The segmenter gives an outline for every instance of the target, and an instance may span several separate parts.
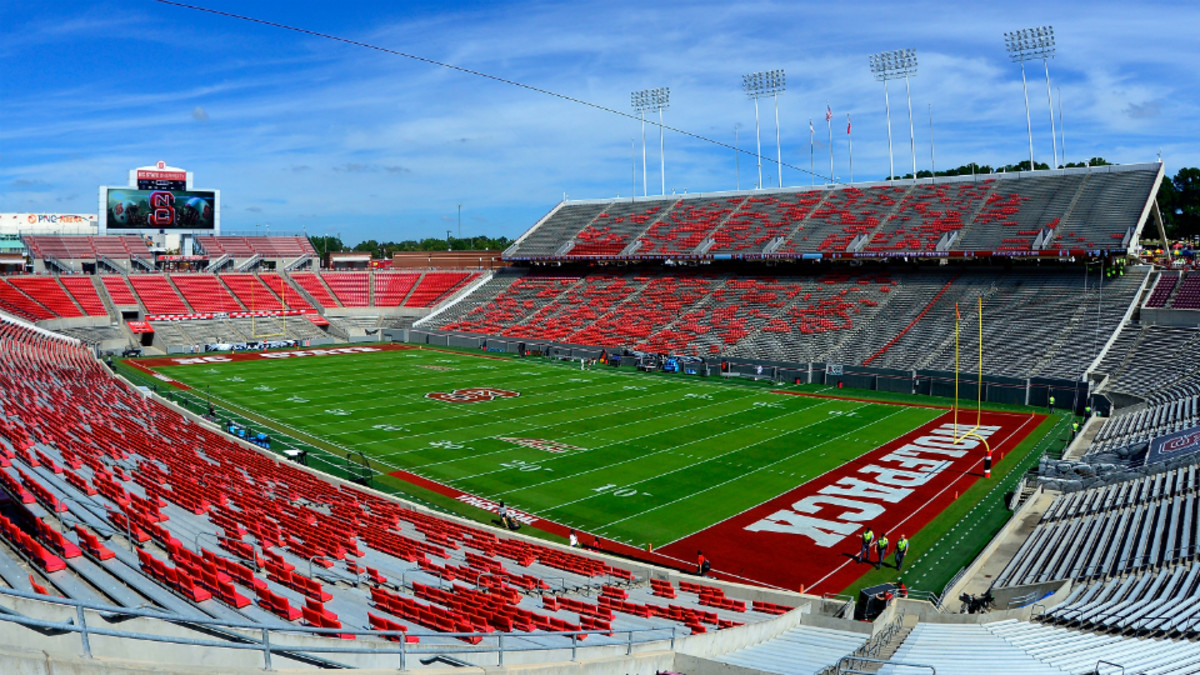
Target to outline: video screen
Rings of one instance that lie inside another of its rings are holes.
[[[109,188],[106,198],[106,229],[202,230],[215,228],[217,203],[216,193],[209,191],[138,190],[126,188]]]

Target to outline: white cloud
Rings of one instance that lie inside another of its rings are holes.
[[[54,189],[0,191],[0,210],[76,194],[68,210],[95,210],[94,186],[122,182],[128,168],[163,159],[194,171],[198,185],[222,188],[226,204],[245,205],[223,217],[227,228],[245,229],[258,220],[317,232],[342,227],[348,241],[439,235],[442,219],[463,202],[472,226],[515,237],[568,193],[573,198],[611,197],[641,187],[640,126],[638,121],[506,84],[386,54],[166,7],[155,7],[114,26],[99,12],[61,28],[96,64],[48,62],[64,76],[38,81],[35,64],[0,51],[14,82],[29,82],[0,97],[1,182],[38,181]],[[834,3],[617,3],[463,5],[391,22],[393,5],[364,5],[355,16],[331,20],[330,32],[512,79],[628,113],[630,91],[659,85],[672,88],[665,124],[731,144],[738,124],[741,148],[754,148],[754,108],[738,87],[743,73],[782,66],[788,73],[788,89],[778,103],[786,183],[808,185],[810,117],[816,126],[815,170],[829,173],[825,102],[833,107],[834,174],[849,179],[845,115],[853,114],[855,179],[879,179],[889,170],[882,84],[870,78],[866,54],[901,47],[917,48],[921,68],[911,82],[917,168],[928,169],[930,105],[939,167],[1019,161],[1029,153],[1020,72],[1003,54],[1002,31],[1049,22],[1056,26],[1060,51],[1049,64],[1056,98],[1061,87],[1068,159],[1101,155],[1118,162],[1150,161],[1161,147],[1171,169],[1200,163],[1200,150],[1188,140],[1197,124],[1194,27],[1200,12],[1192,3],[1154,7],[1115,3],[1007,3],[948,9],[942,4]],[[667,191],[732,189],[736,182],[734,151],[669,131],[665,137]],[[160,41],[186,24],[188,39],[162,52],[170,77],[151,77],[129,63],[124,42],[107,38],[113,29],[135,29]],[[1041,63],[1027,71],[1035,149],[1040,162],[1051,158],[1050,122]],[[896,170],[910,171],[909,123],[903,81],[889,83]],[[775,157],[773,105],[764,99],[760,111],[764,156]],[[47,19],[39,16],[27,45],[43,45],[55,38]],[[657,129],[648,127],[650,185],[658,184]],[[754,183],[755,158],[741,156],[741,187]],[[774,184],[775,166],[765,161],[764,182]],[[303,6],[288,6],[289,16],[305,14]]]

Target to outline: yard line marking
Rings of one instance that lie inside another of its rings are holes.
[[[708,487],[672,501],[651,508],[637,514],[606,523],[606,527],[635,518],[679,502],[684,501],[731,483],[745,478],[765,469],[793,459],[834,441],[839,440],[852,433],[858,432],[862,427],[858,427],[839,436],[825,440],[815,445],[808,447],[753,470]],[[758,445],[773,439],[766,439],[750,445],[698,463],[699,464]],[[902,412],[901,410],[896,410],[877,420],[870,422],[865,426],[870,426],[889,419]],[[695,464],[688,467],[682,467],[656,477],[635,482],[629,485],[637,485],[686,468],[693,468]],[[813,424],[823,423],[830,420],[819,420]],[[808,427],[800,427],[797,431]],[[589,496],[588,499],[595,497]]]
[[[733,429],[682,444],[674,446],[646,454],[639,455],[635,457],[615,463],[607,464],[601,467],[597,467],[573,474],[560,477],[554,479],[517,488],[499,493],[497,494],[508,494],[520,490],[541,487],[548,484],[562,481],[595,472],[608,469],[635,461],[637,461],[677,450],[680,448],[711,440],[713,438],[736,432],[741,430],[758,424],[758,421],[743,425]],[[797,413],[810,411],[811,407],[792,411],[779,417],[789,416]],[[820,424],[832,420],[825,418],[816,421],[812,424],[799,428],[801,429],[808,428],[816,424]],[[718,417],[713,419],[719,419],[746,412],[745,410],[742,410]],[[661,429],[650,436],[670,432],[670,429],[663,430]],[[590,452],[596,449],[600,449],[608,446],[600,446],[600,448],[596,448],[588,451]],[[570,456],[577,456],[581,453],[575,453]],[[574,503],[574,501],[583,501],[581,500],[575,500],[566,504]],[[622,440],[621,443],[628,442],[628,440]],[[558,458],[551,458],[551,461]],[[628,439],[632,441],[637,439]],[[496,472],[487,472],[491,474]],[[587,497],[591,498],[592,496]]]
[[[414,469],[436,466],[498,454],[503,454],[515,451],[518,447],[506,447],[498,451],[485,453],[477,453],[468,457],[461,457],[413,466]],[[584,452],[600,449],[662,433],[661,429],[652,433],[584,449]],[[626,426],[643,423],[645,420],[638,419],[622,424],[608,426],[605,430],[616,429]],[[502,470],[496,470],[460,477],[455,480],[463,480],[496,473]],[[715,402],[712,406],[694,407],[680,413],[685,412],[690,415],[694,415],[696,411],[721,404]],[[526,428],[514,433],[524,434],[534,430],[556,425],[543,426]],[[383,456],[391,457],[414,451],[402,451],[395,453],[389,453]],[[474,440],[490,440],[493,436],[478,437]],[[566,453],[574,457],[580,454],[580,452]],[[719,417],[702,420],[721,419]],[[554,457],[546,457],[547,462]],[[422,451],[427,448],[417,448]]]
[[[608,443],[591,447],[579,452],[557,455],[547,458],[538,464],[546,464],[558,459],[569,457],[576,457],[586,453],[590,453],[616,445],[628,443],[669,431],[661,428],[646,434],[618,440]],[[459,477],[455,480],[469,480],[508,470],[503,468]],[[696,423],[705,423],[746,412],[744,410],[736,410],[729,413],[697,421]],[[681,414],[685,412],[690,415],[694,415],[696,411],[705,408],[715,407],[721,403],[715,403],[707,406],[690,408],[677,414]],[[631,425],[645,423],[644,418],[619,425],[608,427],[613,429]],[[437,463],[442,464],[498,453],[486,453],[482,455],[475,455]],[[510,452],[513,448],[506,448],[501,452]],[[568,479],[571,476],[563,476]],[[421,465],[430,466],[434,464]]]

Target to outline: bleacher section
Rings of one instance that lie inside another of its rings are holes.
[[[55,315],[61,317],[79,317],[84,315],[83,311],[68,294],[65,288],[59,284],[57,277],[49,276],[30,276],[26,277],[14,277],[9,279],[10,283],[30,298],[36,300]]]
[[[7,279],[0,279],[0,310],[9,312],[16,316],[33,321],[39,321],[54,318],[55,314],[41,304],[37,302],[13,285]]]
[[[1200,275],[1195,272],[1189,272],[1183,280],[1178,291],[1172,301],[1171,307],[1177,309],[1200,309]]]
[[[346,484],[337,484],[234,442],[115,379],[83,348],[0,319],[0,488],[13,499],[0,521],[0,577],[15,589],[40,588],[73,599],[157,611],[170,622],[199,617],[248,622],[269,629],[309,626],[351,630],[393,629],[420,634],[409,641],[444,646],[479,643],[483,634],[508,633],[507,649],[572,647],[576,640],[546,631],[585,630],[586,645],[613,644],[622,649],[630,638],[617,632],[636,628],[633,641],[660,640],[770,619],[788,608],[725,597],[725,590],[686,581],[655,580],[655,585],[608,560],[442,517]],[[452,632],[477,633],[460,638],[439,635]],[[471,653],[454,650],[460,658],[471,659]]]
[[[153,256],[141,237],[135,235],[107,236],[73,235],[27,235],[23,238],[31,257],[35,259],[56,258],[62,260],[76,260],[93,261],[101,257],[119,261],[127,261],[132,258],[149,259]]]
[[[87,316],[107,316],[108,312],[97,290],[92,277],[79,277],[66,276],[58,278],[67,291],[83,310]]]
[[[422,275],[419,273],[409,272],[405,273],[399,272],[390,272],[376,271],[374,275],[374,305],[380,307],[399,307]]]
[[[212,258],[227,255],[236,259],[244,259],[259,255],[269,259],[293,259],[303,255],[318,256],[307,237],[299,236],[265,236],[261,237],[225,236],[199,236],[194,239],[201,249]]]
[[[1188,354],[1200,343],[1200,331],[1195,328],[1135,325],[1126,327],[1121,332],[1122,349],[1110,352],[1098,367],[1098,371],[1111,376],[1106,390],[1152,402],[1165,402],[1184,396],[1200,393],[1200,375],[1194,369],[1176,366],[1179,355]]]
[[[279,297],[283,305],[292,309],[311,309],[312,307],[298,291],[279,274],[263,273],[257,276],[275,295]]]
[[[1026,674],[1153,673],[1157,675],[1195,673],[1200,659],[1195,643],[1187,640],[1151,639],[1083,633],[1068,629],[1012,620],[973,625],[921,623],[916,626],[893,656],[894,662],[922,664],[927,671],[934,669],[940,675],[974,675],[980,673]],[[921,670],[898,665],[885,665],[878,672],[882,675],[907,675]]]
[[[129,282],[148,314],[187,314],[192,313],[192,309],[188,307],[166,276],[156,275],[134,275],[127,278]]]
[[[1170,272],[1163,272],[1159,276],[1155,285],[1145,305],[1150,308],[1158,308],[1166,306],[1168,300],[1174,291],[1182,273]]]
[[[103,286],[114,304],[119,307],[135,306],[139,305],[137,299],[130,287],[125,276],[101,276]]]
[[[642,233],[661,218],[671,206],[670,202],[649,206],[640,203],[616,202],[609,205],[584,228],[574,235],[575,245],[567,252],[573,256],[617,256]]]
[[[1062,495],[1053,502],[1022,547],[995,581],[997,587],[1023,585],[1063,579],[1090,580],[1118,580],[1127,584],[1134,577],[1122,576],[1144,570],[1185,563],[1194,559],[1200,549],[1196,527],[1200,520],[1200,467],[1192,465],[1170,471]]]
[[[370,306],[370,274],[366,272],[326,272],[320,276],[340,302],[343,307],[365,307]]]
[[[170,280],[193,310],[200,313],[233,312],[246,310],[226,289],[218,276],[203,274],[176,274],[169,276]]]
[[[297,284],[300,288],[306,292],[325,309],[340,307],[340,303],[336,300],[322,280],[320,275],[312,273],[296,273],[291,275],[291,280]]]
[[[917,182],[731,194],[561,204],[505,253],[505,259],[617,257],[635,255],[667,258],[732,253],[741,255],[850,254],[869,257],[919,255],[939,250],[1004,255],[1065,251],[1125,250],[1129,231],[1139,224],[1162,167],[1156,164],[949,178],[933,183]]]
[[[404,302],[405,307],[421,308],[434,306],[450,296],[459,289],[469,284],[481,275],[477,273],[456,272],[426,272]]]
[[[1089,454],[1114,453],[1129,456],[1144,450],[1149,441],[1158,436],[1200,425],[1200,394],[1192,394],[1145,407],[1137,407],[1125,410],[1105,419],[1089,450]]]
[[[960,350],[975,355],[979,347],[977,298],[984,296],[984,370],[995,375],[1032,376],[1081,377],[1108,340],[1104,327],[1117,323],[1133,300],[1147,270],[1131,267],[1125,275],[1083,292],[1083,279],[1070,271],[1015,270],[1001,277],[985,270],[950,274],[931,272],[886,274],[838,272],[801,276],[737,276],[729,274],[652,273],[590,274],[582,276],[500,275],[461,304],[463,310],[445,312],[424,327],[459,332],[706,356],[741,357],[798,363],[825,362],[905,369],[948,369],[953,366],[955,306],[959,305],[963,319]]]

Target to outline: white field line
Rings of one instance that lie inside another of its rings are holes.
[[[765,500],[759,504],[753,505],[745,509],[713,523],[705,528],[706,529],[716,526],[741,515],[760,506],[764,503],[779,496],[778,494]],[[845,463],[833,467],[817,475],[810,478],[805,482],[811,482],[829,474],[838,471],[843,467]],[[676,542],[693,535],[702,530],[698,530],[698,531],[687,534],[680,537],[665,544],[661,545],[661,547],[665,547]],[[891,439],[878,446],[865,452],[870,452],[895,440],[896,439]],[[922,422],[918,427],[929,422]],[[901,436],[911,432],[913,430],[910,430]],[[879,421],[887,418],[881,418]],[[933,419],[937,419],[936,415]],[[907,405],[902,407],[908,407]],[[925,410],[931,410],[930,408]]]
[[[455,414],[442,416],[430,415],[430,402],[424,398],[424,394],[444,389],[464,388],[464,386],[485,386],[487,385],[463,384],[463,378],[459,375],[457,384],[451,383],[443,384],[436,380],[423,382],[421,386],[387,390],[386,395],[393,400],[388,404],[377,406],[355,406],[357,410],[368,412],[375,410],[388,410],[388,416],[367,419],[388,419],[398,415],[413,414],[421,414],[424,419],[453,419],[457,417],[489,413],[472,410],[466,407],[452,408],[452,404],[444,404],[446,412]],[[341,392],[337,396],[310,398],[307,404],[335,406],[345,400],[361,400],[361,393]],[[538,391],[542,389],[551,389],[563,386],[563,381],[541,379],[528,386],[521,385],[527,391]],[[536,401],[527,405],[515,406],[504,409],[508,411],[517,411],[526,408],[544,405],[544,402]],[[296,420],[323,417],[324,412],[315,412],[311,414],[299,414],[294,416]],[[394,400],[411,395],[420,395],[416,400],[400,402]],[[283,403],[287,401],[279,393],[271,397]],[[575,392],[586,387],[574,387]],[[606,391],[596,393],[598,395],[611,393]],[[404,408],[417,408],[410,411]]]
[[[785,456],[773,462],[761,466],[722,482],[717,483],[690,494],[630,516],[606,523],[603,527],[608,527],[646,514],[689,499],[748,477],[777,465],[808,453],[830,443],[841,439],[851,434],[889,419],[904,410],[898,409],[885,416],[871,422],[864,426],[860,426],[850,430],[843,434],[826,440]],[[700,464],[719,458],[774,439],[764,439],[764,440],[742,448],[698,462]],[[684,467],[661,475],[667,475],[686,468],[692,468],[694,466]],[[650,478],[631,484],[635,485],[654,479]],[[802,427],[794,431],[799,431],[808,427]]]
[[[592,408],[603,410],[600,414],[574,418],[568,422],[589,420],[612,415],[622,415],[631,410],[641,410],[679,402],[679,398],[674,391],[646,392],[646,395],[630,397],[607,403],[601,402],[584,404],[573,410],[581,410]],[[560,408],[530,415],[521,416],[516,419],[507,418],[499,413],[520,409],[516,407],[493,411],[470,411],[476,414],[491,418],[484,424],[507,423],[516,424],[546,416],[559,415],[572,412],[572,408]],[[446,433],[444,430],[409,434],[407,438]],[[525,429],[539,429],[569,423],[560,421],[550,424],[530,426]],[[401,418],[394,421],[397,425],[414,424]],[[647,400],[656,399],[666,396],[675,396],[673,398],[647,403]],[[384,439],[373,441],[363,441],[364,446],[392,439]],[[575,402],[590,398],[596,395],[589,395],[571,400]],[[588,435],[595,432],[580,432],[572,435]],[[546,402],[540,402],[537,407],[546,407]],[[739,400],[729,397],[725,402]],[[348,431],[330,435],[353,433]],[[442,418],[435,421],[454,418]],[[430,420],[419,420],[418,423]]]
[[[748,424],[744,424],[726,431],[682,444],[673,446],[618,462],[605,465],[601,467],[595,467],[584,471],[569,475],[555,478],[550,480],[521,487],[499,493],[503,495],[520,490],[535,488],[599,471],[606,470],[625,464],[638,461],[661,454],[674,451],[687,446],[709,441],[715,438],[729,434],[738,432],[748,427],[758,426],[760,422],[756,422]],[[710,460],[740,451],[742,448],[739,448],[708,459],[693,463],[682,468],[689,468]],[[813,407],[795,410],[772,419],[779,419],[803,412],[811,412],[818,405]],[[583,499],[573,500],[547,509],[548,511],[552,510],[581,501],[597,497],[597,495],[591,495]],[[794,431],[798,431],[829,421],[829,418],[818,420],[810,424],[798,428]],[[636,484],[650,480],[666,474],[656,474],[657,475],[634,484]],[[863,407],[868,404],[864,403],[856,407]],[[760,443],[766,440],[775,440],[776,437],[758,442]],[[732,413],[721,417],[727,417],[736,413]],[[663,433],[662,429],[655,433]],[[624,440],[619,443],[629,442]],[[668,473],[673,473],[677,469]]]
[[[474,454],[469,457],[460,457],[420,465],[414,468],[423,468],[458,462],[496,454],[510,453],[513,448],[505,448],[494,452]],[[583,449],[588,452],[641,439],[663,433],[665,429],[659,429],[654,432],[591,448]],[[686,414],[694,418],[696,412],[705,408],[713,407],[726,403],[736,403],[741,399],[733,399],[726,401],[714,402],[705,406],[695,407],[671,415],[679,415]],[[561,458],[579,456],[582,452],[549,455],[545,460],[538,462],[539,465]],[[603,431],[644,423],[646,419],[639,419],[621,424],[617,424],[606,427]],[[455,479],[462,480],[488,475],[507,469],[489,471]],[[423,447],[415,450],[392,453],[383,455],[389,457],[427,449]],[[705,422],[722,418],[729,415],[720,415],[693,422]],[[520,431],[523,433],[544,427],[533,427]],[[492,436],[482,436],[474,440],[484,440],[492,438]],[[740,410],[729,414],[738,414],[747,410]]]

